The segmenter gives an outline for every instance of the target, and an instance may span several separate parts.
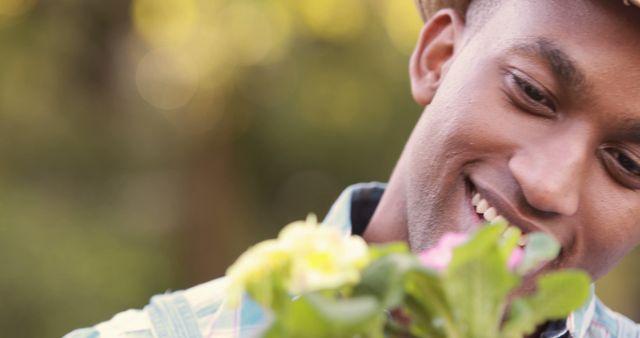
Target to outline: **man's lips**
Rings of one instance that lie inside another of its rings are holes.
[[[563,242],[556,236],[545,228],[545,227],[531,221],[521,215],[520,211],[499,194],[490,189],[488,189],[483,185],[468,180],[467,192],[469,195],[469,205],[476,213],[479,225],[485,222],[491,223],[495,223],[503,221],[507,223],[507,228],[514,227],[518,229],[522,232],[522,236],[519,245],[522,249],[526,249],[528,234],[532,232],[543,232],[548,234],[560,242],[561,248],[557,258],[542,264],[528,273],[527,282],[524,281],[523,290],[533,289],[534,286],[533,281],[536,276],[550,270],[558,268],[563,265],[562,261],[566,259],[564,250],[565,246]]]
[[[515,207],[499,194],[473,181],[469,181],[469,187],[472,206],[475,194],[480,196],[475,199],[479,199],[474,207],[477,213],[481,214],[485,220],[500,216],[510,224],[518,228],[525,234],[536,231],[543,231],[542,228],[536,225],[522,216],[520,212],[517,211]]]
[[[536,223],[530,220],[521,213],[521,211],[500,194],[486,187],[481,183],[468,179],[469,203],[477,215],[479,223],[487,222],[490,223],[507,222],[509,226],[517,227],[523,234],[523,240],[518,244],[525,246],[528,233],[540,231],[549,234],[558,240],[563,244],[557,237],[543,226]]]

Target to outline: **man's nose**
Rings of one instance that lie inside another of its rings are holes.
[[[538,141],[529,143],[515,152],[509,162],[509,168],[520,186],[526,200],[530,206],[537,210],[569,216],[577,212],[580,200],[580,190],[588,169],[588,163],[589,155],[587,138],[568,131],[562,134],[557,134]]]

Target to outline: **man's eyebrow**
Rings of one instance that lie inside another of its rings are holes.
[[[629,118],[623,120],[621,124],[621,134],[622,138],[629,140],[636,143],[640,143],[640,120],[636,118]]]
[[[563,85],[567,86],[570,91],[578,93],[584,90],[586,85],[586,77],[583,71],[579,68],[574,60],[552,42],[544,38],[536,38],[533,42],[521,43],[516,45],[509,51],[543,59],[550,67],[554,74],[559,78]]]

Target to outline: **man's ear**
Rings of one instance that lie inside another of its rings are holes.
[[[464,20],[459,13],[452,9],[442,9],[433,15],[431,19],[424,25],[421,31],[419,39],[410,61],[409,73],[410,73],[412,95],[415,101],[422,106],[425,106],[431,102],[439,86],[444,75],[446,74],[447,68],[462,40],[463,33],[465,26]]]

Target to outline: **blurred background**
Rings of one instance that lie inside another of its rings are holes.
[[[411,0],[57,0],[0,0],[0,144],[0,332],[7,337],[58,337],[75,328],[95,324],[126,308],[142,308],[152,294],[189,287],[222,275],[226,267],[252,243],[275,236],[280,227],[313,211],[321,217],[344,187],[355,182],[386,180],[421,109],[410,99],[406,65],[421,23]],[[640,271],[637,252],[600,283],[600,293],[612,307],[640,320]]]

